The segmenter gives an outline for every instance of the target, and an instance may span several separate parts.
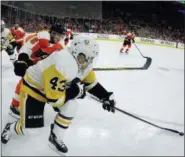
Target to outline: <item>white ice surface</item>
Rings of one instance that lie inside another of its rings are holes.
[[[184,51],[173,48],[167,48],[156,46],[138,45],[143,54],[152,58],[153,60],[151,67],[146,71],[132,71],[96,72],[98,81],[109,90],[114,92],[117,103],[117,107],[138,115],[150,121],[162,126],[184,131]],[[158,129],[118,112],[114,114],[106,112],[102,109],[100,104],[89,98],[79,101],[79,105],[76,117],[67,132],[64,140],[69,149],[68,155],[78,156],[83,155],[85,156],[90,155],[94,156],[99,155],[114,155],[112,156],[125,155],[184,155],[184,138],[172,133]],[[2,145],[2,156],[59,156],[48,148],[48,138],[50,129],[50,125],[53,121],[55,114],[50,106],[46,106],[45,111],[45,128],[28,130],[28,134],[24,137],[12,136],[11,140],[6,145]],[[137,50],[133,47],[129,55],[120,55],[119,50],[122,43],[116,42],[111,42],[99,41],[101,50],[99,59],[97,61],[96,67],[108,67],[131,66],[142,66],[145,61],[139,54]],[[2,69],[3,73],[2,80],[2,126],[4,126],[7,120],[9,108],[16,84],[19,78],[14,75],[13,71],[13,67],[9,61],[5,52],[2,52]]]

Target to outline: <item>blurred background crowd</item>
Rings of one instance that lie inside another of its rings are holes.
[[[6,23],[8,27],[12,27],[16,23],[23,27],[26,32],[33,32],[39,23],[40,24],[49,27],[54,23],[59,23],[65,25],[66,27],[70,25],[73,29],[73,32],[87,32],[94,33],[115,34],[122,35],[128,32],[132,32],[136,34],[136,36],[150,38],[155,39],[159,39],[171,41],[179,41],[184,43],[184,17],[185,13],[184,8],[184,4],[175,1],[171,2],[162,2],[158,1],[154,2],[141,2],[137,1],[133,2],[127,2],[125,1],[121,2],[109,1],[103,2],[99,1],[93,2],[80,2],[78,1],[74,2],[70,1],[66,2],[60,1],[55,2],[49,1],[46,2],[42,1],[39,2],[35,1],[26,2],[22,1],[2,1],[1,10],[1,17]]]

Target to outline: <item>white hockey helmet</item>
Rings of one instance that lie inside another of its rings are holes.
[[[99,53],[99,47],[98,43],[95,40],[88,36],[83,35],[79,35],[75,37],[71,44],[71,52],[74,57],[75,58],[80,69],[85,69],[89,64],[93,63],[94,59],[98,57]]]

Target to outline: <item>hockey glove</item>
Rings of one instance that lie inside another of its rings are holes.
[[[65,88],[67,88],[66,91],[66,101],[73,99],[82,99],[86,96],[86,92],[85,85],[80,82],[82,81],[78,78],[76,78],[70,83],[71,84],[66,86],[69,86]]]
[[[71,34],[70,40],[73,40],[74,36],[73,38],[73,34]]]
[[[102,104],[103,109],[108,111],[109,113],[110,111],[114,113],[115,111],[114,106],[115,108],[116,103],[114,99],[113,94],[112,92],[109,92],[109,97],[107,98],[103,98],[102,100],[103,106]]]
[[[19,76],[23,77],[25,74],[28,67],[33,65],[33,63],[31,59],[30,61],[28,54],[24,53],[21,53],[20,55],[19,53],[18,60],[14,62],[14,73],[18,76]]]
[[[135,41],[136,40],[132,39],[132,43],[135,43]]]
[[[14,71],[15,75],[23,77],[25,74],[28,67],[28,64],[24,61],[23,61],[18,60],[14,62]]]

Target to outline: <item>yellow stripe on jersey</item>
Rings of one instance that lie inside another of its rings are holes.
[[[41,85],[40,87],[39,83],[35,82],[28,74],[27,72],[24,78],[25,80],[25,81],[32,85],[33,86],[37,89],[41,90]]]
[[[59,99],[61,101],[58,102],[57,100],[56,104],[53,104],[52,107],[56,107],[59,108],[63,106],[66,98],[66,97],[65,93],[64,96]]]
[[[21,90],[20,95],[20,120],[19,121],[24,128],[25,122],[25,109],[26,101],[27,97],[25,92]],[[24,86],[22,83],[21,88],[22,90],[22,86]]]
[[[46,69],[44,70],[43,75],[43,84],[45,95],[46,93],[46,98],[51,99],[56,99],[56,100],[62,97],[65,97],[65,91],[66,79],[61,72],[60,72],[56,69],[55,65],[52,65],[50,66]]]
[[[20,118],[18,122],[16,124],[15,128],[18,135],[23,135],[22,127],[24,127],[25,123],[25,108],[27,96],[27,94],[22,90],[24,85],[23,84],[22,82],[21,87],[20,92],[21,90],[20,95]]]
[[[96,76],[94,71],[93,70],[90,72],[89,73],[82,81],[84,83],[94,83],[96,80]]]
[[[93,70],[84,78],[85,79],[81,81],[84,82],[82,83],[89,84],[86,88],[88,90],[92,89],[97,83],[96,80],[96,76],[94,71]]]
[[[42,96],[38,93],[37,93],[25,85],[21,85],[23,86],[21,87],[23,91],[24,91],[31,96],[37,100],[43,102],[47,102],[47,99]]]

